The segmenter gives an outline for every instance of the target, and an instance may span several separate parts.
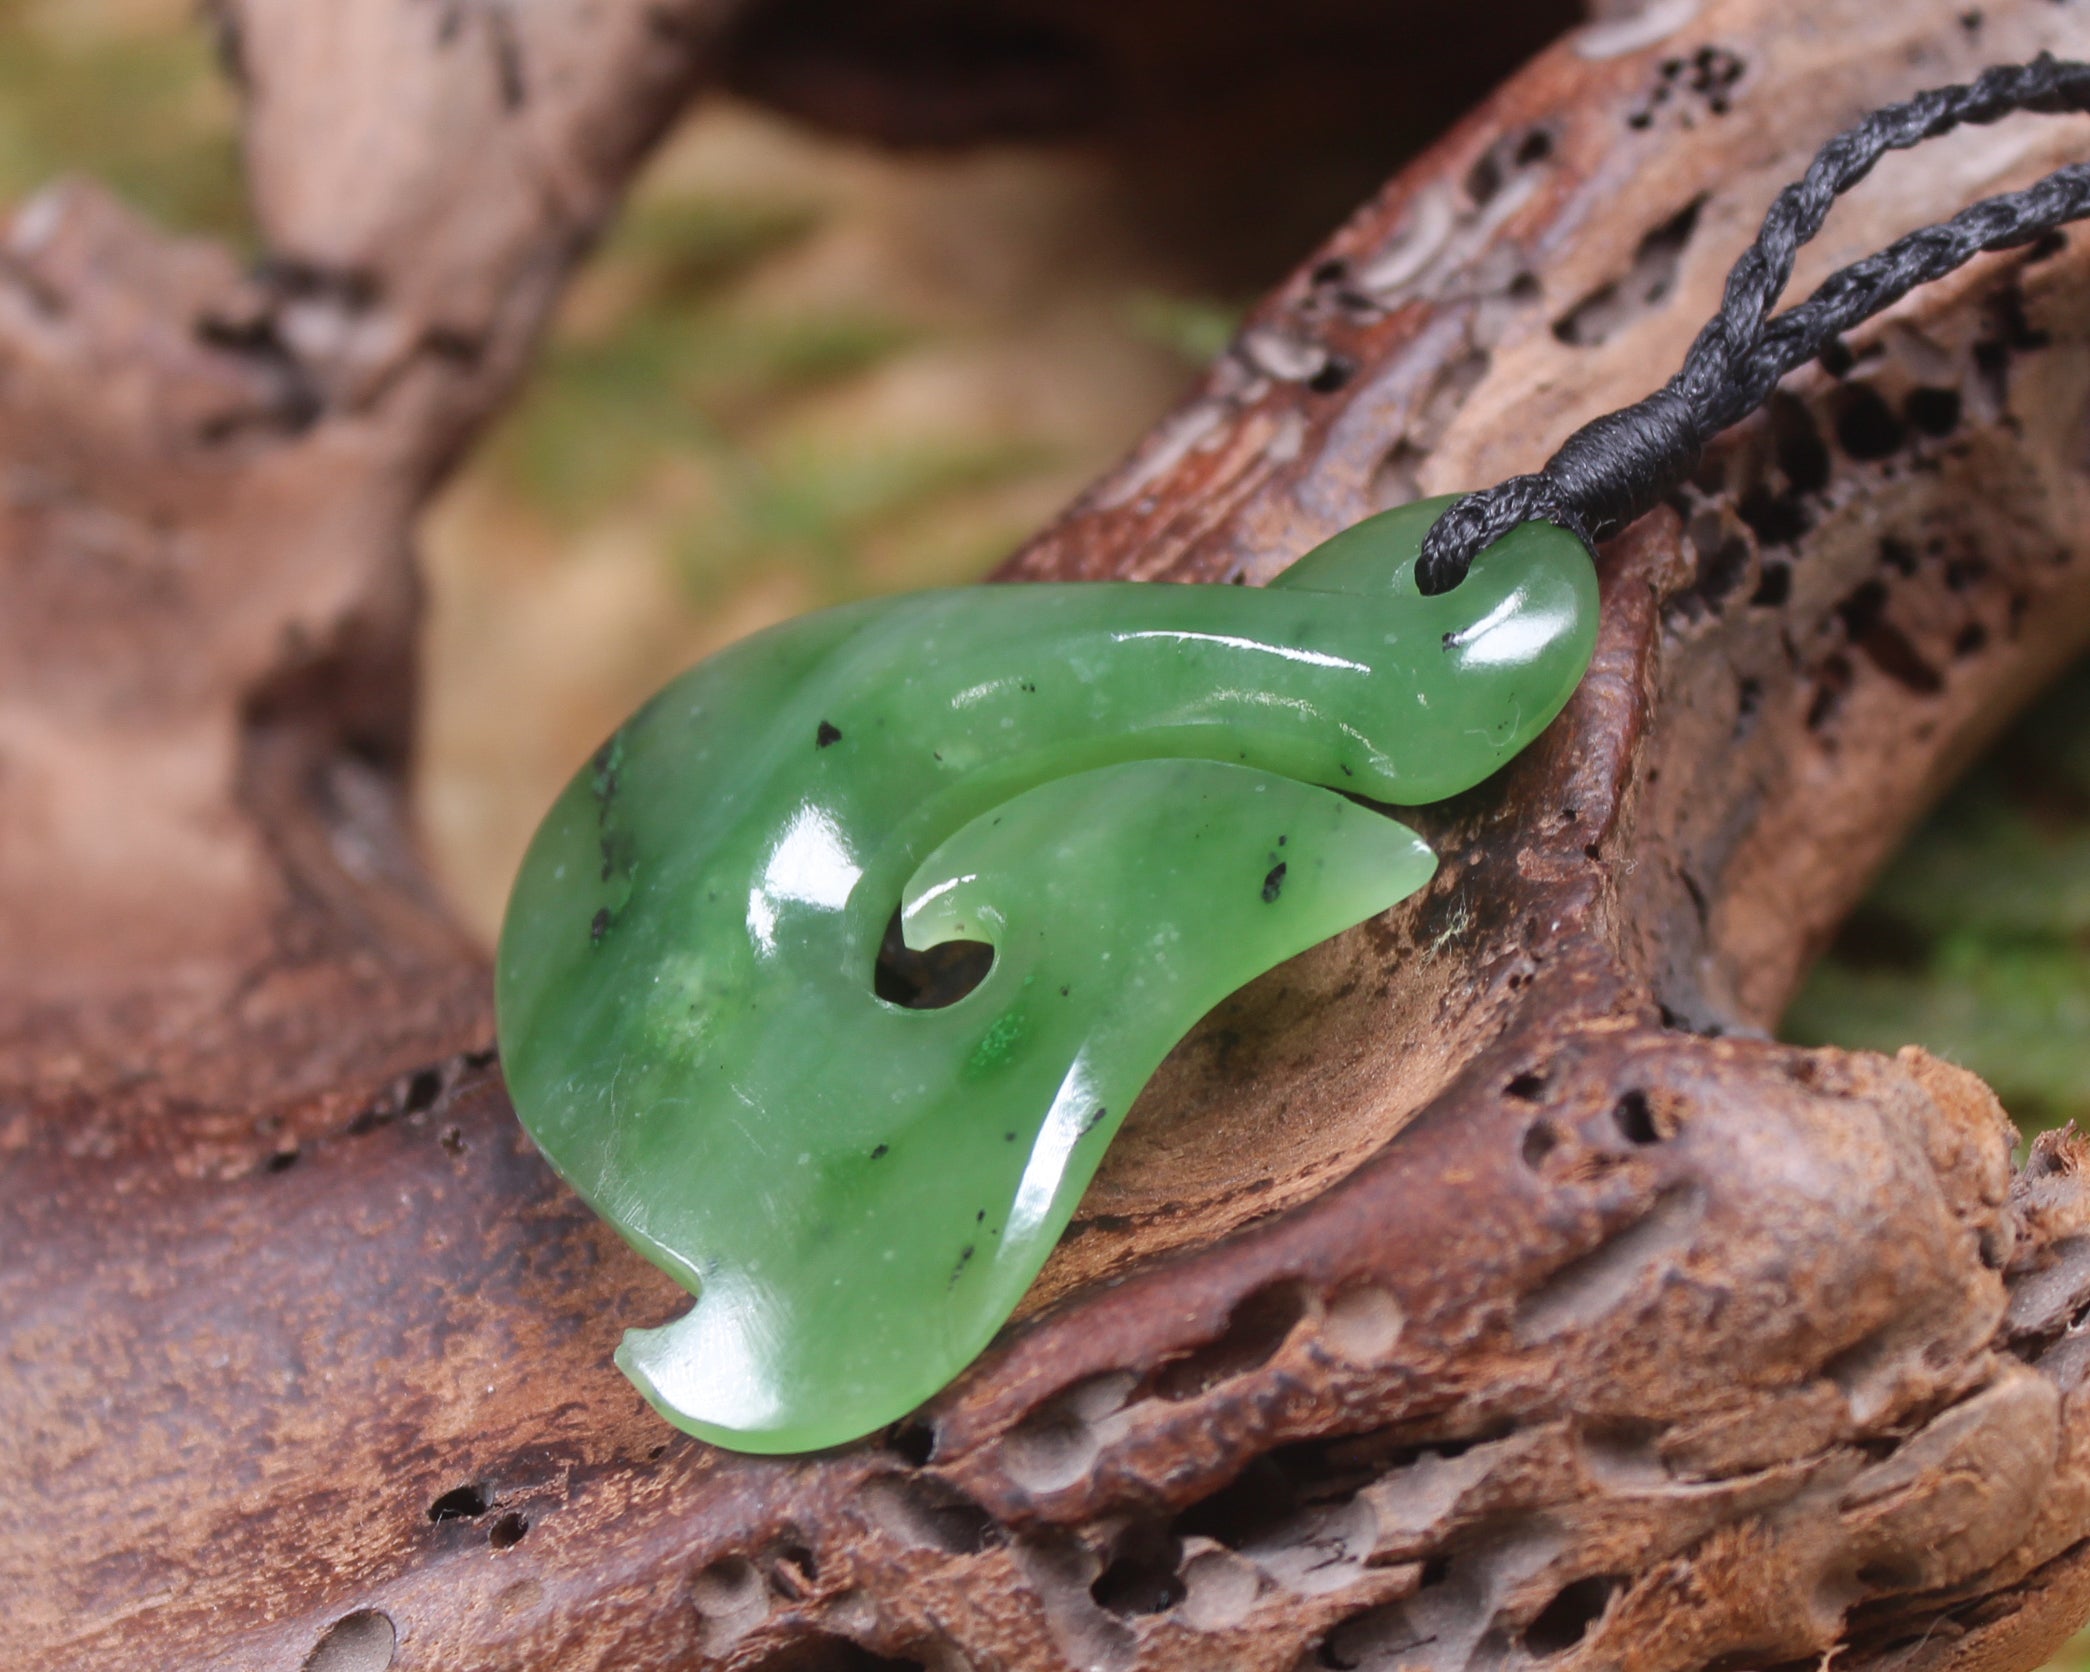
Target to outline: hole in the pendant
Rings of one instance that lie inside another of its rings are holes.
[[[915,1010],[942,1009],[966,997],[985,979],[994,962],[994,949],[983,941],[949,941],[918,952],[907,947],[902,936],[900,911],[896,908],[887,926],[874,971],[874,990],[878,998],[900,1007]]]

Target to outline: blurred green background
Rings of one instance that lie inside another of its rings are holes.
[[[1912,1040],[1983,1075],[2025,1133],[2090,1116],[2090,723],[2090,666],[2082,666],[2052,691],[1968,774],[1903,847],[1814,973],[1786,1018],[1785,1033],[1796,1041],[1892,1051]]]
[[[726,102],[689,121],[650,170],[620,228],[572,293],[532,386],[437,507],[424,542],[431,597],[418,813],[436,865],[465,917],[489,937],[527,831],[573,764],[659,681],[713,647],[791,613],[865,593],[976,577],[1136,438],[1225,340],[1241,303],[1207,260],[1156,244],[1120,181],[1096,158],[1071,150],[993,148],[956,158],[893,158],[818,137]],[[1914,1040],[1984,1076],[2027,1131],[2090,1113],[2090,668],[2028,715],[1908,843],[1791,1010],[1791,1038],[1889,1050]],[[94,173],[160,221],[248,246],[229,98],[183,0],[0,0],[0,204],[69,172]],[[2090,1668],[2090,1639],[2061,1664]]]

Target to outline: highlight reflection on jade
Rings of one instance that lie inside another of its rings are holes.
[[[1451,594],[1420,597],[1411,564],[1441,500],[1373,517],[1316,549],[1267,589],[1118,583],[954,589],[848,606],[795,621],[729,648],[669,684],[623,726],[560,796],[533,840],[502,929],[497,991],[503,1063],[519,1115],[556,1169],[639,1250],[698,1297],[680,1320],[627,1334],[617,1362],[665,1417],[691,1433],[743,1451],[792,1452],[841,1443],[904,1416],[982,1351],[1043,1264],[1134,1098],[1171,1047],[1211,1005],[1264,970],[1398,902],[1427,882],[1436,861],[1411,830],[1357,802],[1426,803],[1472,787],[1525,746],[1558,712],[1587,668],[1597,619],[1594,573],[1579,540],[1539,523],[1506,536]],[[977,989],[942,1010],[904,1010],[875,996],[873,965],[896,904],[908,946],[985,940],[995,960]]]

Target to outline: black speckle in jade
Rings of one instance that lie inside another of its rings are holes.
[[[627,726],[611,737],[590,759],[589,784],[596,808],[596,840],[599,857],[599,875],[609,897],[609,911],[611,915],[628,899],[636,858],[636,844],[619,803]],[[606,919],[595,930],[596,941],[607,924]]]
[[[841,740],[843,734],[830,720],[822,719],[818,725],[815,736],[816,748],[825,749]]]
[[[1288,867],[1286,862],[1280,861],[1268,871],[1262,885],[1261,898],[1266,903],[1273,903],[1278,899],[1282,891]]]
[[[606,814],[609,804],[616,796],[619,783],[619,767],[622,756],[622,732],[620,731],[601,746],[591,760],[591,789],[602,814]]]

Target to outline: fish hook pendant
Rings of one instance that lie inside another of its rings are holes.
[[[1527,745],[1563,707],[1589,664],[1598,616],[1594,569],[1579,539],[1545,523],[1517,527],[1449,594],[1422,597],[1411,570],[1442,499],[1386,512],[1335,536],[1265,588],[1130,583],[1050,584],[944,590],[844,606],[790,622],[730,647],[670,683],[625,723],[562,793],[535,836],[510,899],[496,969],[501,1058],[517,1112],[551,1165],[635,1247],[697,1297],[679,1320],[626,1334],[616,1362],[666,1419],[694,1435],[745,1452],[798,1452],[849,1441],[901,1417],[949,1382],[989,1343],[1044,1263],[1135,1097],[1176,1041],[1217,1001],[1270,967],[1394,905],[1429,881],[1436,859],[1415,833],[1358,801],[1425,804],[1473,787]],[[896,904],[909,947],[984,940],[994,963],[975,989],[942,1009],[906,1010],[875,995],[874,965]]]

